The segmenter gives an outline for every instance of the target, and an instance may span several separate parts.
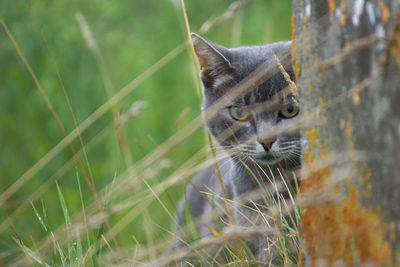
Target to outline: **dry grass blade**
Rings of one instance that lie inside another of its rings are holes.
[[[289,75],[284,68],[281,63],[279,59],[276,54],[274,54],[274,58],[278,66],[281,71],[282,75],[283,74],[286,81],[287,82],[290,89],[292,93],[295,97],[297,99],[299,98],[299,94],[298,89],[296,85],[291,79]]]
[[[226,10],[220,15],[216,17],[213,17],[208,20],[204,23],[202,25],[199,30],[200,33],[203,34],[209,31],[213,26],[225,21],[234,17],[236,13],[248,3],[248,0],[239,0],[230,4]]]

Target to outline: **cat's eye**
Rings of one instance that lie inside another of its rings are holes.
[[[299,108],[298,104],[292,103],[290,103],[285,105],[280,109],[279,114],[284,118],[291,118],[295,116],[299,113]]]
[[[247,109],[242,107],[233,106],[229,108],[229,112],[232,118],[239,121],[246,121],[250,119],[251,118],[251,114]]]

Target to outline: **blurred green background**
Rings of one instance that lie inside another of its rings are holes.
[[[31,9],[31,4],[59,71],[79,124],[110,98],[169,52],[185,41],[186,32],[179,0],[68,0],[12,0],[0,0],[0,15],[12,33],[46,93],[67,132],[71,132],[75,126],[53,64]],[[190,51],[187,47],[168,63],[120,101],[114,107],[82,133],[83,142],[87,144],[107,127],[106,134],[87,152],[96,187],[99,191],[112,181],[114,176],[122,173],[133,163],[137,162],[200,114],[200,104]],[[2,27],[0,33],[0,195],[12,185],[58,143],[63,139],[63,135],[43,98],[5,31]],[[290,39],[291,0],[248,0],[231,18],[215,23],[203,37],[228,47],[240,45],[254,45]],[[4,202],[0,202],[0,223],[7,221],[0,234],[0,263],[10,256],[6,252],[17,247],[11,225],[25,243],[30,244],[48,235],[41,226],[30,203],[23,203],[69,161],[73,155],[67,146],[27,182]],[[186,0],[186,5],[191,31],[198,32],[205,21],[218,17],[235,1],[221,0]],[[76,163],[72,163],[66,172],[56,178],[64,195],[70,213],[74,214],[82,208],[76,179],[79,174],[82,187],[84,202],[91,198],[91,194]],[[204,131],[200,130],[170,151],[167,156],[172,165],[155,178],[147,180],[152,185],[159,183],[205,144]],[[65,222],[53,178],[46,192],[33,202],[42,215],[44,205],[50,230],[56,229]],[[145,100],[147,105],[138,118],[130,119],[119,128],[126,138],[123,147],[127,152],[123,153],[118,141],[115,116],[122,108],[125,113],[134,101]],[[143,230],[142,216],[134,220],[117,238],[121,246],[134,246],[133,235],[140,243],[146,243],[146,235]],[[89,25],[103,60],[100,64],[83,38],[80,25],[75,17],[78,12],[82,14]],[[149,217],[165,229],[171,229],[171,220],[161,206],[155,202],[148,210]],[[173,211],[183,194],[183,184],[178,184],[161,197],[167,207]],[[154,228],[153,237],[156,240],[166,234],[161,228]],[[111,224],[117,222],[124,212],[113,214]],[[82,149],[77,138],[73,143],[76,150]],[[112,91],[107,93],[107,85]]]

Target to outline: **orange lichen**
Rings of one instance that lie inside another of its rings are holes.
[[[306,163],[312,163],[314,159],[314,154],[310,152],[310,150],[308,149],[306,150],[305,150],[304,154],[304,158]]]
[[[382,0],[379,0],[378,3],[378,4],[381,14],[382,21],[385,23],[389,20],[390,16],[390,11],[389,7],[388,7],[384,4]]]
[[[340,0],[340,8],[342,13],[341,16],[341,26],[345,26],[346,22],[346,1],[344,0]]]
[[[372,195],[372,185],[371,183],[367,183],[363,188],[362,192],[362,196],[365,198],[370,198]]]
[[[311,258],[311,266],[316,266],[316,260],[324,258],[326,260],[339,257],[335,254],[342,254],[341,250],[344,246],[336,241],[342,241],[336,238],[330,238],[336,235],[337,230],[335,229],[339,224],[339,214],[340,210],[338,205],[333,202],[327,202],[322,204],[316,203],[306,208],[303,213],[301,226],[302,234],[306,241],[306,248]],[[322,193],[322,189],[327,188],[328,176],[329,178],[331,173],[330,166],[311,173],[302,183],[302,191],[304,195],[315,195],[317,196]],[[308,150],[305,153],[305,158],[306,162],[312,162],[314,158],[313,153]]]
[[[318,105],[320,109],[321,113],[325,115],[326,113],[326,109],[325,107],[323,98],[319,98],[318,101]]]
[[[354,242],[353,247],[357,251],[361,263],[365,264],[369,262],[375,263],[379,266],[386,266],[390,263],[392,258],[390,245],[385,239],[387,229],[382,223],[379,212],[375,212],[371,210],[366,209],[360,205],[356,188],[354,186],[349,189],[349,197],[343,203],[343,213],[342,215],[344,224],[348,229]]]
[[[313,48],[313,47],[309,45],[312,37],[311,35],[306,35],[304,38],[304,43],[306,46],[307,51],[310,52]]]
[[[372,176],[371,170],[370,169],[366,163],[363,163],[359,169],[360,169],[360,173],[362,173],[363,174],[359,176],[357,180],[358,184],[362,187],[362,191],[361,192],[363,197],[366,198],[366,199],[371,197],[372,195],[372,184],[370,183],[370,179]]]
[[[372,264],[376,266],[391,266],[392,254],[389,242],[385,239],[388,228],[382,223],[379,211],[375,211],[370,208],[363,207],[360,203],[358,188],[349,180],[341,186],[347,188],[348,195],[344,194],[338,184],[331,178],[333,173],[330,166],[311,172],[302,182],[302,195],[313,197],[324,196],[323,200],[313,202],[303,210],[301,225],[302,235],[305,240],[306,250],[310,257],[310,266],[318,266],[318,260],[324,260],[328,267],[340,263],[341,266],[354,266],[358,261],[361,265]],[[328,156],[330,152],[324,148],[325,144],[317,139],[320,134],[319,128],[307,129],[305,135],[310,143],[309,149],[305,151],[305,163],[311,163],[317,158]],[[342,119],[338,125],[345,133],[349,149],[352,150],[354,145],[351,126],[352,114],[348,112],[346,124]],[[358,179],[365,185],[371,184],[367,181],[371,178],[371,171],[367,168],[362,171],[366,174]],[[313,152],[317,147],[320,151],[318,155]]]
[[[396,262],[400,262],[400,249],[399,249],[396,254]]]
[[[349,151],[353,151],[354,149],[354,142],[352,136],[352,126],[351,122],[352,118],[352,115],[349,111],[348,116],[348,120],[347,125],[345,131],[346,136],[348,144],[348,147]]]
[[[313,87],[312,85],[309,85],[304,93],[305,96],[306,94],[306,96],[311,94]]]
[[[299,64],[296,55],[296,45],[297,41],[295,31],[295,19],[294,14],[292,14],[291,19],[291,35],[292,39],[291,50],[291,57],[293,62],[294,62],[293,66],[293,70],[296,78],[296,81],[299,77]]]
[[[342,131],[345,127],[345,121],[344,120],[340,120],[339,125],[339,126]]]
[[[295,58],[296,40],[296,36],[295,32],[296,34],[295,27],[295,19],[294,14],[292,14],[291,19],[291,36],[292,40],[291,53],[291,57],[294,58]]]
[[[305,15],[303,18],[303,24],[306,25],[308,21],[309,17],[310,16]]]
[[[389,230],[388,229],[389,233],[389,240],[392,242],[394,242],[396,238],[396,223],[392,221],[393,222],[390,222],[388,226]]]
[[[336,8],[336,5],[335,0],[329,0],[328,5],[329,3],[329,9],[332,13]]]
[[[390,52],[395,56],[398,67],[400,68],[400,24],[398,24],[395,29],[394,35],[390,43],[389,44]]]
[[[293,13],[291,16],[291,34],[292,40],[294,40],[296,36],[295,35],[296,31],[295,33],[295,17]],[[294,49],[292,46],[292,57],[294,54]]]
[[[386,230],[381,221],[379,213],[364,208],[360,205],[357,191],[355,186],[351,186],[349,189],[349,196],[343,198],[342,204],[337,202],[329,201],[319,204],[314,204],[306,208],[303,213],[301,226],[303,237],[305,238],[307,251],[311,258],[311,266],[317,266],[316,264],[318,259],[323,259],[333,264],[340,260],[344,262],[344,266],[354,266],[356,255],[363,264],[374,262],[377,266],[387,266],[391,261],[391,252],[389,244],[384,238]],[[330,168],[326,168],[321,171],[315,172],[306,179],[307,182],[302,185],[303,194],[318,192],[319,188],[329,185]],[[334,197],[339,193],[332,190],[328,193]]]
[[[357,92],[353,94],[353,103],[356,107],[357,106],[359,105],[361,101],[360,100],[360,96],[358,92]]]
[[[317,140],[320,134],[320,130],[316,128],[311,128],[313,129],[307,129],[306,131],[306,135],[310,144],[311,147],[315,147]]]
[[[350,112],[348,112],[347,117],[348,120],[351,121],[353,117],[353,114]]]
[[[352,140],[349,137],[353,136],[352,135],[352,127],[350,122],[348,122],[346,128],[346,135],[347,139],[349,143],[349,150],[351,150],[351,152],[354,148],[354,144],[352,143],[353,142],[348,140]]]
[[[299,71],[300,67],[299,69],[299,64],[297,60],[294,62],[293,70],[296,78],[297,80],[299,76]]]

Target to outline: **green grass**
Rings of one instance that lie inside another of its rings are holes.
[[[0,1],[0,15],[36,76],[69,138],[65,138],[16,49],[2,26],[0,33],[0,134],[0,265],[63,266],[104,266],[152,261],[164,256],[174,243],[173,214],[186,186],[192,177],[206,165],[205,160],[211,157],[200,117],[200,98],[197,93],[198,83],[193,71],[193,60],[186,42],[186,30],[179,1],[125,1],[121,2],[99,1],[18,1]],[[218,20],[233,1],[185,1],[190,29],[221,45],[251,45],[290,39],[291,1],[276,1],[250,0],[247,5],[238,9],[231,18]],[[212,261],[222,255],[232,261],[253,260],[243,242],[238,247],[226,243],[216,255],[209,255]],[[81,13],[98,48],[88,47],[88,37],[82,37],[83,21],[75,18]],[[279,246],[283,249],[290,245],[297,230],[281,227],[290,234],[283,234]],[[134,115],[130,114],[132,103],[145,100],[147,106]],[[205,252],[194,233],[194,243],[199,245],[193,252],[204,256]],[[200,32],[205,21],[215,22],[207,32]]]

